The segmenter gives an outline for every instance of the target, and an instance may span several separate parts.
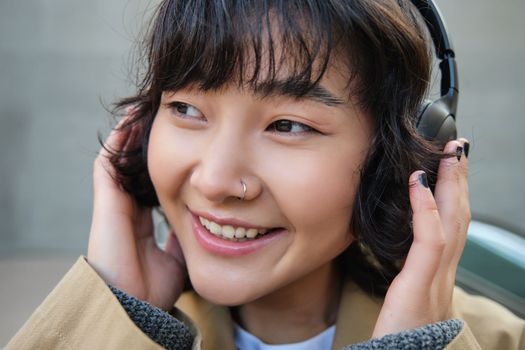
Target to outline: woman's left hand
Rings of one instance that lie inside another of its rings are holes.
[[[401,272],[396,276],[388,290],[373,333],[374,338],[401,331],[452,318],[452,297],[457,267],[465,244],[468,226],[471,219],[467,179],[468,169],[468,161],[464,151],[466,140],[460,139],[448,142],[444,152],[459,154],[460,158],[452,157],[441,160],[434,195],[426,185],[426,175],[421,171],[413,172],[409,179],[410,200],[413,213],[413,231],[414,239]]]

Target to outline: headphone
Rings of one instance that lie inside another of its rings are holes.
[[[445,23],[439,9],[433,0],[412,0],[412,2],[422,15],[432,38],[435,48],[436,54],[440,61],[439,65],[441,73],[441,97],[435,101],[426,100],[421,107],[419,116],[416,124],[417,132],[426,139],[436,141],[443,145],[450,140],[457,138],[456,117],[459,91],[457,65],[455,59],[455,54],[446,29]]]

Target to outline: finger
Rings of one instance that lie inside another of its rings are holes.
[[[459,202],[457,201],[450,201],[450,199],[465,199],[458,195],[458,190],[465,194],[468,189],[467,183],[468,169],[468,161],[464,149],[465,139],[461,139],[448,142],[443,152],[454,156],[444,158],[440,162],[438,170],[438,175],[434,194],[438,208],[441,214],[454,214],[452,209],[449,204]]]
[[[426,175],[423,171],[417,171],[410,175],[409,186],[410,201],[413,213],[413,231],[414,239],[403,268],[401,272],[412,286],[422,288],[429,288],[433,280],[440,263],[442,254],[445,244],[438,210],[431,191],[428,187]]]
[[[104,143],[99,153],[99,154],[105,157],[110,156],[110,152],[117,150],[122,149],[127,146],[128,137],[129,133],[133,131],[133,129],[129,130],[125,130],[123,126],[126,126],[128,121],[132,118],[132,114],[127,113],[116,125],[112,130],[107,138]],[[129,111],[134,112],[134,110],[129,107],[126,110],[128,113]]]
[[[444,260],[451,261],[460,255],[464,245],[468,224],[470,220],[470,213],[468,197],[468,184],[467,180],[468,170],[468,161],[464,151],[465,139],[450,141],[445,148],[445,153],[455,153],[457,156],[442,159],[439,166],[438,175],[436,186],[434,193],[443,226],[447,248],[444,254]]]
[[[95,183],[100,183],[103,185],[110,185],[113,181],[115,174],[115,170],[111,164],[110,159],[114,152],[124,151],[130,146],[130,142],[135,139],[136,135],[138,132],[138,128],[123,129],[123,128],[132,116],[128,114],[129,115],[124,116],[113,129],[101,148],[97,157],[95,160],[94,169],[94,177]]]
[[[468,171],[468,160],[467,156],[469,149],[469,145],[467,139],[460,139],[449,142],[446,146],[444,151],[447,153],[455,153],[461,157],[453,157],[441,160],[438,175],[438,182],[436,183],[435,196],[442,222],[445,238],[447,242],[446,246],[438,273],[439,277],[439,289],[444,291],[443,297],[450,296],[449,292],[454,285],[457,267],[465,244],[467,231],[470,220],[470,213],[468,195],[468,183],[467,179]]]
[[[463,149],[463,155],[460,160],[459,164],[460,180],[460,189],[461,193],[460,202],[460,206],[458,214],[461,215],[459,219],[461,223],[462,231],[460,231],[457,237],[457,244],[452,255],[452,264],[456,267],[461,257],[466,241],[469,226],[471,219],[468,178],[469,168],[469,163],[468,156],[470,149],[470,144],[466,138],[460,138],[459,141],[462,145]]]
[[[129,134],[134,131],[133,125],[129,123],[135,116],[136,110],[136,105],[132,105],[125,108],[126,112],[124,116],[118,122],[113,128],[109,136],[104,142],[102,147],[98,154],[97,160],[102,164],[105,164],[105,158],[110,157],[112,153],[116,150],[121,150],[125,149],[128,145],[130,139]]]
[[[111,206],[115,198],[122,198],[129,195],[121,188],[120,182],[117,179],[117,173],[111,161],[111,157],[114,152],[119,152],[125,150],[131,139],[135,138],[139,128],[123,129],[121,128],[129,120],[130,116],[128,115],[123,118],[111,132],[101,149],[94,163],[93,176],[94,202],[95,212],[108,210],[112,210]]]

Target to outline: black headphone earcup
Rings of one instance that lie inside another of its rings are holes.
[[[444,146],[449,141],[457,138],[457,131],[454,117],[450,112],[446,104],[440,99],[439,100],[433,101],[426,100],[422,105],[418,119],[416,123],[417,132],[427,140],[436,141]]]

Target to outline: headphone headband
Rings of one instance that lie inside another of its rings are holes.
[[[445,22],[439,9],[433,0],[412,0],[412,2],[419,11],[425,20],[428,29],[433,40],[437,57],[441,60],[440,67],[442,77],[441,82],[441,96],[447,99],[453,116],[455,118],[457,107],[457,103],[459,88],[457,65],[455,61],[455,54],[452,43],[448,34]]]
[[[455,57],[453,46],[449,38],[445,23],[442,15],[436,4],[431,0],[412,0],[412,2],[425,19],[434,43],[435,45],[437,55],[440,59],[444,59],[450,56]]]
[[[458,71],[455,59],[455,53],[447,31],[446,26],[440,11],[436,4],[433,0],[411,0],[412,4],[416,7],[424,19],[435,47],[436,55],[440,61],[439,65],[441,72],[441,96],[438,100],[432,101],[427,101],[422,107],[422,111],[418,119],[417,126],[418,132],[428,139],[440,140],[444,143],[449,140],[456,138],[457,133],[455,123],[459,93]]]

